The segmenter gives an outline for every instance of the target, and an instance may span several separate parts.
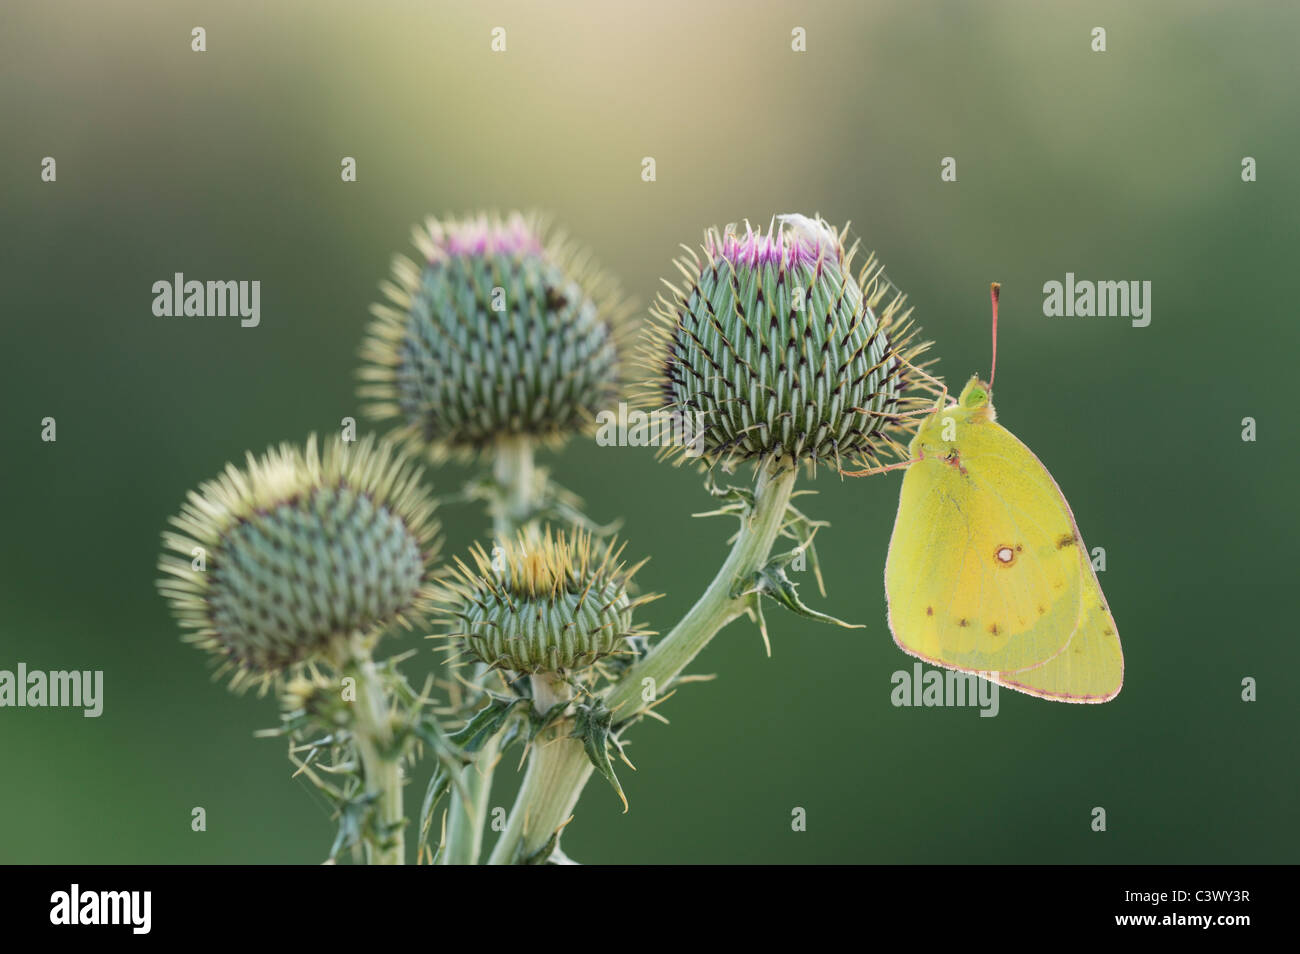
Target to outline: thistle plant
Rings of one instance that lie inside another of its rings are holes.
[[[311,750],[328,747],[337,755],[333,770],[350,775],[345,787],[332,789],[354,836],[345,842],[377,860],[400,858],[403,851],[402,771],[410,754],[394,711],[402,691],[392,670],[378,670],[371,654],[381,632],[396,622],[409,627],[422,618],[431,596],[438,544],[433,502],[420,483],[420,472],[390,446],[367,438],[354,447],[336,437],[321,452],[313,435],[302,450],[285,444],[258,458],[249,453],[245,469],[229,464],[223,474],[192,492],[164,536],[159,587],[191,641],[220,659],[218,673],[233,671],[232,687],[256,683],[264,689],[289,676],[286,734]],[[415,710],[407,728],[426,730]],[[318,729],[327,743],[303,739]],[[330,699],[355,703],[345,707],[325,705]]]
[[[419,482],[419,474],[390,448],[367,438],[354,448],[336,438],[320,453],[313,435],[302,451],[286,443],[258,458],[249,453],[244,470],[229,464],[223,474],[191,493],[163,540],[166,551],[158,567],[164,575],[159,585],[191,642],[221,658],[221,672],[233,670],[232,686],[256,681],[264,686],[291,666],[311,661],[338,663],[350,656],[354,640],[372,641],[383,627],[396,621],[407,626],[427,608],[438,545],[432,502]]]
[[[764,232],[732,227],[707,231],[701,253],[689,252],[675,263],[685,281],[660,297],[642,339],[642,405],[653,411],[700,414],[705,431],[702,464],[709,469],[708,486],[721,505],[710,514],[735,516],[741,525],[726,559],[704,593],[678,624],[614,681],[577,706],[578,736],[533,753],[526,782],[510,818],[527,815],[529,831],[507,830],[492,855],[495,863],[537,858],[558,851],[558,838],[594,766],[622,793],[609,766],[611,746],[621,756],[624,733],[685,681],[684,669],[725,625],[746,614],[755,619],[767,640],[761,600],[766,597],[807,618],[847,625],[805,605],[785,569],[799,554],[811,552],[818,524],[792,506],[793,489],[801,463],[814,471],[819,462],[875,464],[884,456],[906,455],[898,440],[908,415],[930,405],[916,390],[929,387],[916,362],[927,346],[917,342],[902,295],[892,289],[873,257],[855,278],[850,270],[856,247],[844,246],[844,234],[821,220],[791,214]],[[743,460],[753,465],[752,487],[718,486],[712,472],[733,468]],[[773,556],[771,552],[780,537],[794,540],[795,549]]]
[[[611,750],[623,754],[607,711],[599,704],[599,687],[618,678],[643,651],[649,633],[634,621],[639,607],[656,596],[634,596],[632,578],[642,563],[628,567],[621,559],[622,547],[612,540],[599,541],[583,530],[551,532],[540,534],[522,533],[489,556],[479,545],[473,549],[470,564],[460,559],[435,601],[450,649],[504,675],[502,693],[488,693],[487,703],[456,738],[470,746],[484,731],[509,738],[527,738],[530,756],[521,794],[493,854],[493,861],[551,861],[559,836],[537,802],[551,776],[597,767],[623,797],[610,757]],[[535,834],[541,844],[526,849]],[[436,798],[439,780],[436,776],[431,791]]]
[[[448,457],[489,463],[492,470],[467,486],[464,496],[484,501],[492,517],[494,538],[503,544],[522,532],[533,534],[543,519],[584,524],[574,497],[552,483],[533,461],[537,446],[556,448],[575,435],[591,430],[597,412],[618,400],[626,385],[632,311],[616,282],[596,265],[590,253],[560,234],[550,234],[538,215],[479,213],[459,218],[429,219],[411,233],[421,260],[395,256],[391,280],[380,285],[387,301],[376,305],[362,346],[359,394],[370,418],[392,427],[392,434],[414,451],[438,462]],[[497,759],[497,741],[489,739],[453,786],[446,837],[438,858],[447,863],[475,863],[479,857],[493,772]],[[461,699],[465,719],[482,700],[487,667],[481,666]]]
[[[786,569],[799,556],[816,559],[812,536],[824,526],[792,505],[800,471],[873,467],[902,456],[908,417],[930,406],[910,314],[873,257],[854,273],[855,245],[822,219],[788,214],[763,229],[715,228],[674,264],[682,279],[658,298],[634,345],[631,312],[615,284],[570,242],[549,236],[535,217],[475,215],[427,222],[414,231],[420,261],[398,257],[362,343],[359,395],[370,417],[390,429],[383,443],[279,449],[200,488],[166,534],[162,589],[193,641],[220,654],[240,684],[279,685],[292,762],[336,802],[340,828],[331,859],[348,847],[371,863],[405,860],[403,778],[425,752],[434,757],[418,815],[417,859],[456,865],[480,862],[493,775],[509,745],[523,746],[524,777],[505,829],[486,856],[490,863],[563,863],[560,837],[591,774],[601,774],[628,808],[618,776],[631,729],[693,677],[684,671],[720,629],[744,615],[754,619],[767,643],[764,598],[810,619],[849,626],[806,605]],[[642,617],[652,595],[639,595],[623,548],[533,461],[538,447],[554,451],[592,428],[596,414],[630,395],[647,411],[699,420],[703,440],[666,454],[704,469],[714,514],[739,520],[730,551],[693,607],[656,642]],[[491,518],[491,534],[435,573],[437,527],[412,459],[439,463],[452,456],[481,468],[454,500],[482,502]],[[414,691],[398,670],[408,653],[376,662],[370,653],[385,627],[427,618],[452,659],[443,679]],[[185,562],[196,546],[210,554],[206,570]],[[739,470],[753,475],[739,485],[719,483]],[[355,675],[357,698],[337,691]]]

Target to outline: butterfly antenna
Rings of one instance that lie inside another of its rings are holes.
[[[997,346],[998,305],[1000,293],[1000,283],[994,281],[990,286],[990,293],[992,312],[992,351],[991,368],[989,382],[989,390],[992,392],[996,370]]]

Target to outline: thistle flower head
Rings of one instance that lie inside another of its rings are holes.
[[[653,322],[643,338],[641,359],[650,381],[639,402],[652,411],[696,415],[704,432],[703,456],[707,463],[747,460],[878,464],[880,453],[906,454],[894,435],[902,432],[901,412],[924,406],[923,399],[906,394],[914,380],[914,360],[926,346],[916,344],[902,295],[891,289],[873,256],[855,279],[850,269],[857,245],[845,249],[846,229],[838,231],[821,219],[785,214],[765,230],[732,226],[707,231],[700,255],[690,248],[675,264],[686,280],[658,297]]]
[[[561,238],[548,238],[539,220],[514,213],[503,219],[482,214],[464,219],[430,219],[412,232],[421,261],[399,256],[393,261],[393,280],[380,285],[389,302],[372,306],[373,318],[363,345],[360,395],[371,418],[396,422],[396,435],[438,459],[448,455],[471,456],[503,438],[524,436],[555,443],[589,427],[596,413],[616,402],[621,392],[630,312],[616,285],[591,264],[590,256]]]
[[[496,546],[490,556],[480,545],[471,550],[469,563],[457,558],[453,575],[445,582],[435,600],[449,637],[479,660],[491,666],[519,673],[571,673],[588,668],[605,657],[630,654],[647,634],[633,624],[634,609],[654,596],[632,597],[629,593],[630,580],[642,563],[630,568],[621,562],[622,547],[612,542],[597,542],[585,531],[551,533],[519,535],[517,539]]]
[[[243,470],[229,464],[224,473],[192,492],[163,538],[159,588],[192,643],[220,655],[235,672],[233,685],[260,678],[262,683],[294,664],[323,656],[340,640],[357,633],[374,634],[388,625],[421,615],[432,592],[431,567],[437,550],[433,503],[419,484],[419,472],[385,443],[330,441],[321,454],[313,435],[302,450],[285,444],[256,459],[250,452]]]

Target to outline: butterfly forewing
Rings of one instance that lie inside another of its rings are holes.
[[[1007,674],[1043,665],[1065,649],[1080,620],[1086,580],[1080,569],[1080,541],[1067,505],[1046,469],[1009,431],[986,417],[963,422],[949,456],[920,459],[906,470],[885,573],[890,625],[897,643],[906,651],[934,663],[970,671],[995,671]]]

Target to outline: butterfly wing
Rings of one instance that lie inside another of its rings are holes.
[[[1085,582],[1079,622],[1066,649],[1040,666],[1012,673],[997,673],[990,678],[1002,685],[1043,698],[1075,703],[1100,703],[1115,698],[1123,684],[1124,660],[1116,626],[1085,550],[1081,546],[1080,557]]]
[[[896,643],[907,652],[933,663],[961,670],[1010,674],[1042,666],[1066,649],[1080,622],[1086,590],[1079,537],[1069,508],[1048,472],[1022,443],[989,416],[962,422],[961,439],[952,444],[953,459],[928,455],[907,468],[886,567],[889,621]]]

